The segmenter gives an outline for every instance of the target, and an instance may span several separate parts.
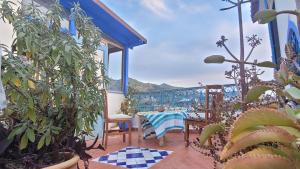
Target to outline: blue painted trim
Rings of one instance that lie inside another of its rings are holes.
[[[70,16],[69,25],[69,31],[72,36],[76,36],[77,35],[77,31],[76,27],[75,20],[74,16]]]
[[[123,80],[123,91],[125,95],[128,93],[128,87],[129,79],[128,75],[129,59],[129,49],[127,48],[126,47],[123,51],[123,66],[122,64],[123,72],[122,70],[123,74],[122,78]]]
[[[93,22],[97,27],[101,29],[101,31],[109,37],[118,42],[124,46],[130,48],[132,48],[136,46],[142,45],[147,43],[147,40],[131,29],[126,26],[121,19],[120,19],[101,2],[100,1],[88,0],[60,0],[60,4],[67,10],[71,10],[73,8],[74,4],[75,3],[79,3],[81,8],[84,10],[87,15],[91,18]]]
[[[269,36],[271,48],[272,56],[272,62],[275,64],[279,64],[281,63],[277,63],[279,59],[280,55],[279,57],[276,52],[276,47],[275,42],[276,44],[274,37],[275,39],[274,35],[275,35],[274,29],[274,25],[273,27],[275,21],[270,21],[272,22],[268,23]],[[263,1],[265,2],[265,8],[268,8],[268,2],[267,0]]]
[[[276,64],[277,64],[277,58],[275,50],[275,44],[273,36],[274,32],[273,31],[273,27],[272,23],[269,23],[268,25],[269,33],[269,37],[271,46],[272,58],[272,62]]]
[[[296,25],[293,21],[289,19],[288,21],[288,25],[287,38],[287,42],[289,40],[289,36],[290,30],[293,30],[296,35],[298,41],[300,44],[300,37],[298,29]]]

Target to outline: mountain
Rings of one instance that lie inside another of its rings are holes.
[[[164,83],[160,85],[149,83],[144,83],[139,81],[135,79],[129,78],[129,86],[134,88],[139,92],[149,92],[154,91],[165,90],[180,89],[180,87],[176,87],[169,85],[165,83]],[[109,90],[116,91],[120,90],[121,86],[121,80],[118,80],[110,79]]]

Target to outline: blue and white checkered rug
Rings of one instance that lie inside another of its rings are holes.
[[[104,156],[99,157],[93,160],[100,163],[104,163],[122,167],[126,168],[141,169],[147,169],[149,168],[163,159],[167,156],[172,153],[172,151],[160,150],[146,148],[132,147],[127,147],[125,148],[120,150],[116,152],[111,153]]]

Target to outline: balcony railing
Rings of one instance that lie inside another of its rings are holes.
[[[137,102],[137,111],[141,112],[142,111],[153,111],[157,109],[162,106],[167,109],[179,109],[184,108],[182,109],[187,109],[191,108],[193,104],[204,104],[205,100],[205,87],[193,87],[191,88],[185,88],[179,89],[167,90],[148,92],[139,92],[134,95],[134,97]],[[227,84],[229,85],[224,85],[224,99],[229,99],[238,96],[238,92],[235,85],[233,84]]]

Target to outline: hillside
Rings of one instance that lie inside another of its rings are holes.
[[[152,91],[165,90],[178,89],[181,87],[175,87],[164,83],[160,85],[149,83],[144,83],[139,81],[135,79],[129,78],[129,85],[130,87],[134,87],[138,92],[148,92]],[[110,79],[110,82],[109,89],[114,91],[115,90],[119,90],[121,85],[121,81],[119,80]]]

